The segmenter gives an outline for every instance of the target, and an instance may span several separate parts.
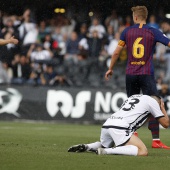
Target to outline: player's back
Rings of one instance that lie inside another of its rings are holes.
[[[122,105],[119,111],[111,115],[111,117],[103,124],[106,126],[111,125],[128,128],[131,129],[136,129],[140,127],[147,119],[150,114],[151,113],[152,113],[154,117],[159,117],[163,116],[163,113],[162,113],[158,104],[156,100],[151,97],[147,95],[142,95],[138,94],[140,95],[133,95],[126,100]]]
[[[143,124],[147,119],[150,114],[150,113],[156,118],[158,118],[164,116],[157,101],[151,97],[147,95],[143,95],[139,94],[140,95],[133,95],[128,98],[122,105],[119,111],[111,115],[111,117],[107,119],[107,121],[103,124],[106,126],[112,125],[116,126],[123,127],[130,129],[136,129],[143,125]]]
[[[125,122],[122,124],[126,124],[128,126],[134,122],[140,122],[142,120],[141,124],[142,123],[147,119],[149,112],[148,113],[148,108],[149,106],[147,105],[149,96],[145,95],[134,95],[130,97],[122,104],[120,110],[113,114],[112,114],[110,118],[108,119],[106,124],[110,124],[112,122],[116,123],[116,125],[119,125],[121,121]]]
[[[127,29],[126,28],[125,38],[125,42],[127,47],[128,57],[128,61],[126,70],[126,74],[135,75],[140,75],[144,74],[151,75],[154,73],[153,60],[152,62],[153,56],[153,54],[155,46],[156,43],[155,38],[154,28],[153,28],[146,25],[135,24],[137,25],[132,26]]]

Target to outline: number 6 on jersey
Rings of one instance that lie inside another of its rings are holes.
[[[133,45],[133,55],[135,58],[139,58],[138,59],[143,57],[144,55],[144,45],[139,43],[141,42],[140,41],[144,38],[140,37],[136,39]]]

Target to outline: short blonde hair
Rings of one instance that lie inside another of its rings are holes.
[[[146,7],[147,6],[135,6],[137,7],[132,7],[131,9],[134,13],[134,14],[143,20],[146,20],[148,15],[148,11]]]

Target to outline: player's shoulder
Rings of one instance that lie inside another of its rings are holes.
[[[139,24],[134,24],[134,25],[127,27],[122,31],[125,33],[129,31],[133,31],[134,29],[138,29],[139,28]],[[145,29],[150,29],[150,27],[145,25]],[[143,28],[144,28],[144,27],[143,26]]]
[[[131,100],[134,100],[136,104],[137,103],[140,103],[148,107],[154,107],[158,104],[156,100],[152,97],[148,95],[138,94],[134,95],[133,95],[128,98],[128,99],[131,103]]]
[[[148,95],[142,95],[142,98],[149,99],[150,99],[152,98]]]
[[[153,106],[158,104],[156,100],[157,99],[155,99],[151,96],[147,95],[143,95],[143,99],[147,102],[148,105]],[[157,96],[156,94],[155,96]],[[158,98],[159,98],[159,97],[158,96]]]
[[[158,29],[150,26],[146,24],[143,28],[147,29],[154,33],[157,33],[160,32],[158,33],[162,32]]]
[[[124,34],[134,26],[129,26],[125,28],[122,32]]]
[[[158,32],[156,31],[160,32],[160,30],[156,28],[152,27],[147,24],[143,24],[142,29],[146,29],[151,31],[154,32]],[[128,27],[127,30],[137,28],[141,27],[140,26],[140,24],[135,24],[135,25]]]

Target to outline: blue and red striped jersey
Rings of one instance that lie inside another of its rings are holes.
[[[142,75],[146,74],[148,75],[152,75],[154,74],[153,57],[153,53],[155,48],[156,42],[159,42],[167,46],[170,40],[160,31],[159,30],[149,26],[145,24],[144,25],[138,24],[135,25],[127,28],[121,33],[120,40],[118,44],[118,45],[122,46],[126,45],[127,47],[128,58],[126,70],[126,74],[135,75]]]

